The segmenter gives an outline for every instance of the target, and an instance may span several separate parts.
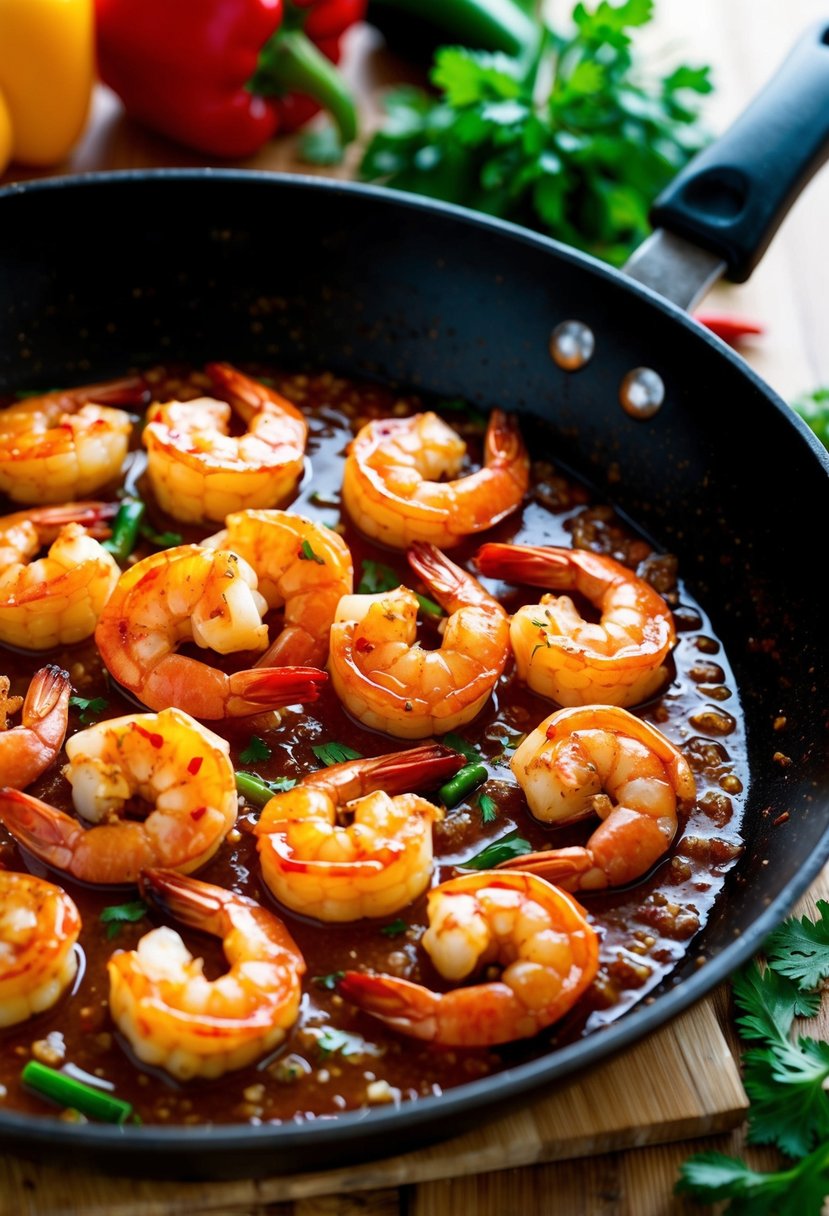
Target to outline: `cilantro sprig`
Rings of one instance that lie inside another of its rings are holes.
[[[712,91],[708,68],[681,64],[664,74],[646,71],[634,48],[635,35],[654,18],[654,0],[626,0],[618,5],[603,0],[595,4],[576,3],[567,29],[546,29],[538,54],[531,60],[447,45],[437,50],[430,74],[433,92],[406,85],[392,90],[385,99],[385,120],[366,146],[358,169],[362,179],[460,204],[534,228],[619,266],[649,232],[648,209],[657,195],[708,139],[701,122],[701,96]]]
[[[829,1044],[811,1037],[792,1033],[796,1017],[814,1018],[820,1009],[820,987],[829,976],[829,902],[817,901],[818,919],[790,917],[768,936],[763,948],[765,966],[755,959],[736,976],[733,985],[739,1034],[750,1045],[743,1053],[744,1084],[749,1100],[747,1143],[773,1145],[792,1163],[788,1167],[765,1173],[756,1171],[738,1159],[716,1152],[697,1154],[683,1163],[675,1190],[705,1204],[731,1200],[725,1211],[734,1216],[775,1216],[796,1211],[802,1216],[820,1216],[829,1187]]]

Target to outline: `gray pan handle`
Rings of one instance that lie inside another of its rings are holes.
[[[764,88],[724,134],[695,157],[656,200],[649,216],[656,231],[635,251],[624,269],[627,274],[690,310],[720,276],[741,283],[749,277],[797,197],[829,156],[829,18],[808,29]]]

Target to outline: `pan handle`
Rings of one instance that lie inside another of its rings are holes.
[[[692,307],[688,283],[676,299],[676,292],[665,290],[666,272],[649,269],[648,245],[660,246],[680,261],[692,248],[697,250],[698,273],[703,276],[696,293],[701,295],[721,273],[732,282],[744,282],[750,275],[798,195],[829,156],[829,20],[814,24],[798,41],[770,81],[730,127],[681,171],[655,201],[649,217],[656,231],[634,255],[624,270],[686,307]]]

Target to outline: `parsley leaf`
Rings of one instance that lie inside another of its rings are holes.
[[[793,917],[788,919],[768,936],[764,948],[770,966],[777,972],[787,977],[803,988],[814,989],[829,975],[829,902],[820,899],[816,905],[820,918],[815,922],[805,916],[799,921]]]
[[[362,754],[347,746],[335,741],[313,746],[312,751],[315,756],[325,767],[353,759],[360,759]]]
[[[380,927],[380,932],[387,937],[395,937],[400,935],[405,932],[408,927],[407,922],[401,918],[397,918],[388,924]]]
[[[538,54],[533,59],[446,45],[436,51],[430,74],[431,91],[407,86],[390,91],[385,100],[385,119],[365,147],[357,172],[364,180],[460,204],[531,227],[619,266],[650,231],[648,213],[654,198],[707,140],[700,118],[701,98],[712,90],[708,67],[681,64],[662,74],[646,71],[633,45],[638,30],[653,20],[654,0],[627,0],[619,5],[604,1],[591,5],[576,3],[566,28],[545,29]]]
[[[89,699],[78,696],[70,696],[69,701],[70,706],[80,711],[80,721],[85,724],[95,722],[108,706],[108,700],[103,697]]]
[[[445,745],[465,756],[468,761],[476,764],[480,762],[482,758],[478,750],[476,749],[462,737],[452,731],[443,736],[443,741]]]
[[[401,585],[401,578],[388,566],[370,559],[365,559],[362,563],[362,569],[361,578],[357,590],[358,594],[375,594],[394,589]]]
[[[252,764],[258,761],[268,760],[272,754],[271,748],[259,736],[252,735],[245,749],[240,753],[239,758],[242,763],[247,764]]]
[[[481,814],[481,822],[484,824],[492,823],[497,817],[498,809],[496,802],[487,794],[481,794],[478,800],[478,804]]]
[[[812,430],[820,441],[829,449],[829,387],[821,387],[813,391],[804,394],[792,402],[792,407],[796,411]]]
[[[300,560],[309,560],[321,565],[325,565],[325,560],[316,553],[307,539],[303,539],[298,555]]]
[[[532,851],[530,843],[518,835],[517,830],[503,837],[484,848],[480,853],[462,863],[459,868],[464,869],[468,868],[481,870],[492,868],[509,859],[527,854]]]
[[[121,924],[138,922],[146,916],[149,910],[148,905],[143,900],[138,900],[119,905],[113,905],[105,907],[101,910],[99,917],[100,921],[107,926],[107,939],[113,939],[120,931]]]
[[[336,991],[340,980],[344,977],[345,972],[341,970],[326,974],[312,977],[313,982],[318,986],[329,991]]]

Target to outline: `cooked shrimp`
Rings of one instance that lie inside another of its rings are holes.
[[[202,1077],[214,1078],[248,1065],[280,1044],[298,1016],[305,960],[279,917],[255,901],[219,887],[161,869],[150,869],[141,876],[141,893],[182,923],[221,939],[230,970],[213,981],[203,975],[203,959],[193,957],[176,930],[159,926],[141,938],[135,951],[116,950],[108,962],[110,986],[109,1005],[112,1016],[139,1059],[152,1066],[159,1066],[180,1080]]]
[[[549,547],[485,544],[477,554],[476,564],[484,575],[532,585],[577,591],[601,611],[600,623],[587,622],[568,596],[543,595],[539,604],[520,608],[511,619],[510,636],[519,676],[535,692],[567,707],[596,702],[625,706],[640,704],[662,687],[668,678],[666,661],[676,639],[671,611],[662,597],[647,583],[614,559],[587,551]]]
[[[20,705],[17,699],[8,698],[9,681],[7,677],[0,677],[0,781],[17,789],[24,789],[43,773],[56,758],[64,740],[68,723],[68,708],[71,685],[68,673],[55,665],[48,665],[37,671],[32,679],[22,705],[21,723],[8,729],[6,716]]]
[[[35,504],[59,503],[86,496],[119,478],[128,447],[132,424],[128,414],[111,406],[147,404],[149,394],[143,381],[135,376],[120,380],[53,392],[23,400],[0,411],[0,490],[15,502]]]
[[[206,549],[196,545],[183,545],[147,556],[122,574],[98,622],[94,640],[111,675],[152,710],[173,705],[202,720],[248,716],[297,702],[315,700],[326,673],[312,667],[251,668],[230,674],[177,652],[178,646],[191,641],[222,654],[240,651],[263,651],[268,645],[267,627],[261,618],[268,605],[258,592],[256,574],[244,560],[231,551]]]
[[[379,594],[346,596],[340,602],[330,636],[329,670],[335,691],[349,712],[362,724],[400,738],[419,738],[452,730],[472,720],[489,698],[509,656],[509,620],[504,608],[471,576],[432,545],[414,544],[408,552],[409,563],[430,588],[436,599],[450,614],[445,624],[441,646],[436,650],[426,650],[416,641],[418,600],[412,591],[403,586]]]
[[[0,789],[0,819],[20,843],[45,862],[87,883],[134,884],[143,868],[159,865],[189,873],[204,864],[217,850],[236,821],[238,800],[228,743],[180,710],[168,709],[156,714],[134,714],[104,721],[72,736],[64,745],[69,761],[63,772],[72,787],[73,802],[80,819],[64,813],[35,798],[9,789]]]
[[[222,521],[231,513],[250,508],[269,508],[286,503],[303,474],[308,425],[301,411],[274,390],[225,363],[209,363],[205,369],[216,389],[229,400],[206,397],[184,402],[174,401],[152,406],[143,435],[148,454],[148,475],[160,507],[183,522]],[[228,434],[232,412],[237,412],[249,429],[240,437]]]
[[[597,814],[601,822],[583,847],[567,847],[526,855],[502,864],[537,873],[568,890],[595,890],[635,881],[666,853],[678,829],[678,804],[692,801],[696,793],[693,773],[683,753],[657,729],[619,707],[596,705],[565,709],[552,714],[522,741],[509,763],[524,792],[532,815],[547,823],[566,824]]]
[[[284,607],[283,628],[256,666],[298,664],[323,665],[327,659],[329,634],[339,599],[353,591],[353,565],[349,547],[337,533],[302,516],[277,510],[248,510],[229,515],[224,530],[202,542],[205,547],[230,549],[250,564],[258,577],[258,589],[270,609]]]
[[[486,871],[458,877],[430,890],[428,897],[429,927],[421,941],[437,969],[446,979],[457,982],[495,964],[501,967],[500,979],[439,993],[396,976],[348,971],[337,988],[346,999],[403,1033],[443,1046],[484,1047],[534,1036],[566,1014],[594,980],[598,967],[598,938],[582,909],[572,897],[531,873]]]
[[[0,1028],[16,1024],[53,1006],[73,980],[77,972],[78,958],[75,948],[81,926],[80,914],[72,899],[59,887],[32,875],[0,870]]]
[[[0,642],[25,649],[42,650],[75,643],[92,635],[102,609],[121,573],[117,563],[96,538],[110,534],[105,522],[117,512],[117,503],[87,501],[58,506],[37,508],[0,517]],[[51,546],[46,557],[35,557],[46,544]]]
[[[441,810],[422,796],[406,792],[414,786],[423,790],[442,783],[464,765],[464,757],[440,744],[429,744],[398,753],[340,763],[306,776],[294,789],[276,795],[265,805],[255,829],[264,880],[276,899],[293,910],[324,921],[337,922],[392,915],[414,900],[429,885],[432,869],[432,823],[441,817]]]
[[[529,484],[529,460],[516,417],[495,409],[490,416],[485,438],[484,465],[476,471],[461,477],[466,445],[459,435],[431,411],[404,418],[380,419],[367,423],[350,443],[344,469],[342,492],[344,505],[361,532],[392,547],[405,548],[415,541],[427,541],[449,549],[470,535],[493,525],[519,507]]]

